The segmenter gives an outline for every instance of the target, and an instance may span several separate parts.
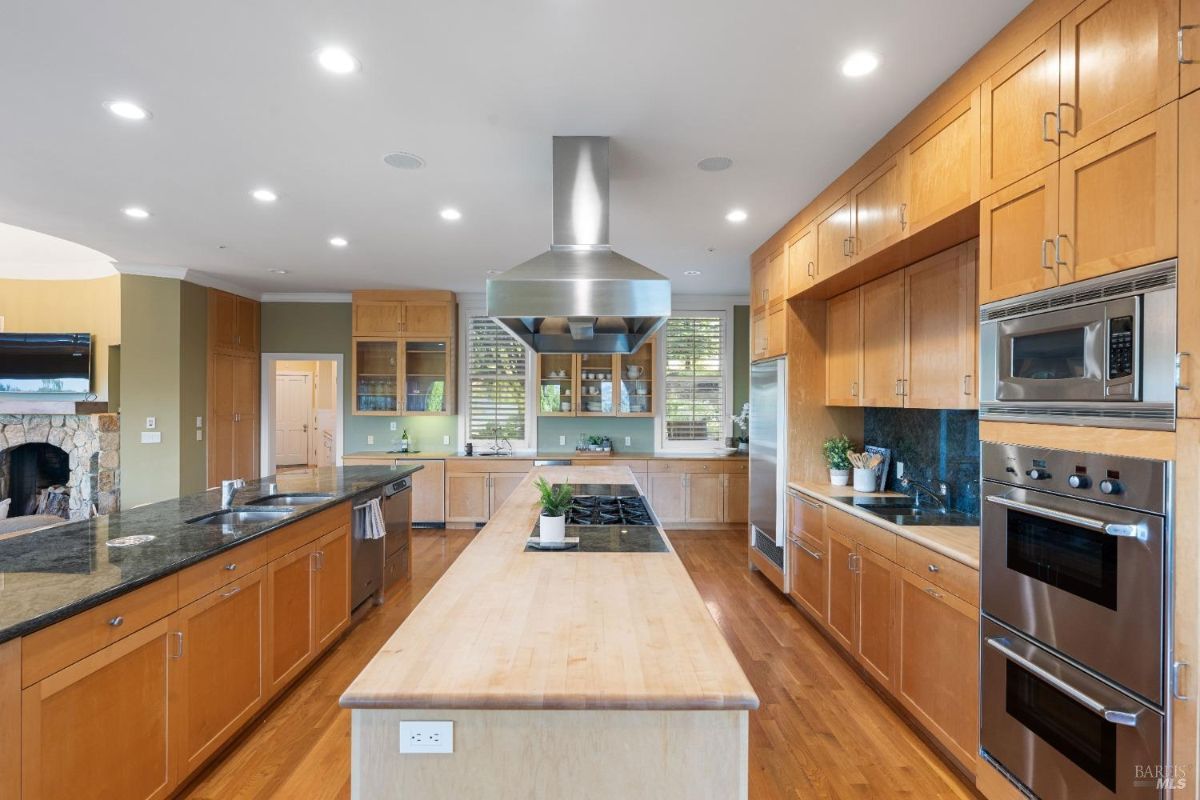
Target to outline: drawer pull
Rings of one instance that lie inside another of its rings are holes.
[[[809,548],[793,537],[791,540],[796,547],[815,560],[820,561],[822,560],[822,554]]]
[[[930,563],[928,566],[928,571],[931,573],[936,573],[940,572],[940,568],[936,564]]]
[[[943,595],[931,587],[927,587],[924,591],[932,597],[936,599],[943,599]]]
[[[119,627],[123,624],[124,620],[123,616],[118,615],[108,620],[108,625],[115,628]]]
[[[233,588],[230,590],[221,594],[221,598],[228,598],[234,596],[240,592],[242,587],[238,586]]]
[[[235,571],[238,567],[238,563],[230,563],[225,565],[224,565],[223,569],[227,571]]]
[[[182,631],[176,631],[171,634],[175,639],[176,648],[174,653],[170,657],[177,660],[183,657],[184,653],[184,635]]]

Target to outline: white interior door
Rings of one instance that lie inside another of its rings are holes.
[[[309,441],[312,412],[312,389],[309,375],[293,374],[277,374],[276,379],[276,417],[275,424],[276,466],[303,465],[308,464],[310,449]]]

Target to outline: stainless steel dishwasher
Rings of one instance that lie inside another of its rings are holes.
[[[382,602],[388,589],[411,576],[410,542],[412,525],[411,502],[411,478],[406,477],[392,482],[379,489],[359,495],[354,503],[352,538],[352,607],[356,609],[367,601]],[[380,500],[386,535],[381,539],[366,539],[369,502],[373,499]]]

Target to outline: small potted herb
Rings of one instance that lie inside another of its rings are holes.
[[[823,454],[830,472],[830,483],[835,486],[845,486],[849,484],[850,470],[852,465],[849,456],[852,449],[852,444],[848,437],[844,435],[827,439],[822,446]]]
[[[565,537],[565,516],[572,503],[573,495],[571,487],[566,484],[561,484],[556,487],[552,486],[545,478],[539,478],[535,485],[540,494],[541,513],[539,525],[540,538],[543,543],[561,543]]]

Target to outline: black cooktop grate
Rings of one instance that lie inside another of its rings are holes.
[[[637,496],[624,496],[585,495],[575,497],[567,514],[566,524],[571,525],[611,525],[654,526],[655,522],[642,498]]]

